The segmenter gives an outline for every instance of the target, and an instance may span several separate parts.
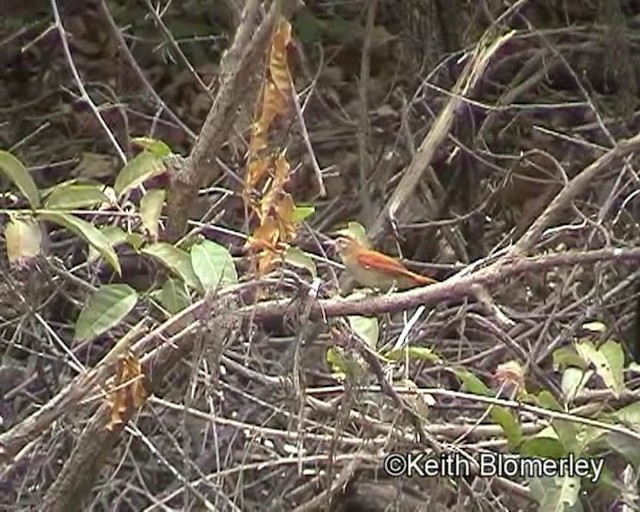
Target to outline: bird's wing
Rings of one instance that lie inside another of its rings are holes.
[[[397,260],[381,253],[373,252],[362,252],[356,256],[358,263],[362,266],[368,269],[375,270],[392,275],[408,275],[413,274]]]
[[[371,270],[375,270],[393,276],[405,276],[414,280],[418,283],[427,284],[432,284],[438,281],[431,278],[413,272],[408,269],[399,261],[393,258],[378,252],[362,252],[356,256],[358,263],[363,267]]]

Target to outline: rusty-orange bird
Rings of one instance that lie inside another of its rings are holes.
[[[338,251],[347,271],[360,285],[385,291],[392,289],[403,290],[432,284],[437,282],[431,278],[412,272],[396,259],[374,250],[368,249],[353,237],[341,236],[335,240]]]

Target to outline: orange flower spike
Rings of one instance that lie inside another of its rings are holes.
[[[404,290],[436,283],[434,279],[412,272],[396,259],[377,251],[366,248],[352,237],[338,237],[335,242],[347,272],[362,286],[379,289],[386,292],[392,288]]]

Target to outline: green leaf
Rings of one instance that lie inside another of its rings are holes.
[[[462,389],[463,391],[467,391],[474,394],[478,394],[488,396],[490,395],[490,392],[486,385],[472,373],[464,369],[454,369],[453,371],[456,376],[461,382],[463,384]]]
[[[167,144],[160,140],[155,139],[146,137],[136,137],[131,140],[132,143],[160,157],[164,157],[169,156],[172,152],[171,148]]]
[[[11,215],[9,220],[5,228],[5,235],[7,255],[10,265],[23,265],[31,260],[41,254],[43,234],[41,227],[31,216],[26,216],[22,217]]]
[[[609,340],[598,349],[591,343],[587,341],[576,344],[576,350],[583,358],[593,364],[596,372],[601,378],[607,387],[611,389],[617,398],[625,388],[623,375],[624,363],[624,353],[619,343]]]
[[[562,406],[558,403],[553,394],[548,391],[543,390],[534,398],[538,406],[555,411],[563,411]]]
[[[142,241],[137,245],[133,243],[133,238],[140,235],[127,233],[121,227],[108,225],[97,228],[105,237],[112,248],[114,248],[126,242],[137,250],[142,243]],[[88,262],[94,262],[101,255],[93,246],[89,246],[89,251]]]
[[[551,420],[551,426],[544,429],[540,434],[547,431],[548,428],[552,429],[554,438],[564,446],[564,453],[582,453],[584,447],[583,442],[584,427],[574,422],[558,419]],[[535,398],[535,402],[541,407],[545,408],[551,411],[557,411],[564,412],[563,408],[549,391],[541,391]],[[581,371],[573,367],[572,371],[577,372]]]
[[[61,212],[46,212],[38,215],[39,220],[49,221],[59,225],[74,233],[96,249],[105,260],[116,271],[118,275],[121,275],[121,269],[118,257],[105,235],[93,225],[73,215]]]
[[[137,250],[139,250],[143,246],[146,241],[143,235],[136,233],[128,233],[126,238],[126,242],[131,246]]]
[[[594,372],[591,370],[584,370],[573,367],[569,367],[562,373],[561,388],[565,397],[566,397],[567,402],[572,402],[578,393],[583,390]]]
[[[640,401],[636,401],[612,413],[612,417],[623,424],[635,430],[640,430]]]
[[[292,218],[293,222],[301,222],[311,215],[315,212],[315,206],[309,205],[310,206],[296,205],[293,211]]]
[[[582,512],[583,508],[579,499],[581,484],[579,477],[535,477],[530,479],[530,490],[533,497],[539,504],[538,510],[542,512]]]
[[[126,284],[102,285],[84,305],[77,320],[74,338],[77,342],[92,340],[117,325],[134,307],[138,299],[136,291]]]
[[[348,226],[347,231],[354,237],[362,244],[366,246],[370,245],[365,229],[362,225],[354,221],[348,222]]]
[[[102,190],[103,186],[101,185],[78,183],[62,183],[55,187],[47,197],[45,201],[45,207],[48,209],[54,209],[71,210],[91,207],[102,204],[109,201],[108,197]]]
[[[173,273],[179,277],[190,287],[196,289],[202,289],[201,284],[193,269],[188,253],[169,244],[162,242],[158,242],[142,248],[141,253],[146,254],[158,260],[164,265]]]
[[[558,435],[558,438],[565,448],[565,452],[568,453],[580,454],[584,451],[586,439],[585,431],[585,427],[567,420],[555,419],[550,423]]]
[[[209,240],[204,240],[192,246],[190,252],[191,264],[194,272],[205,289],[216,289],[225,285],[238,283],[238,278],[235,266],[232,258],[228,250],[223,246]]]
[[[613,340],[609,340],[600,346],[598,352],[602,357],[602,365],[599,371],[596,369],[607,386],[614,391],[615,396],[619,396],[626,388],[624,380],[624,351],[619,343]]]
[[[567,454],[565,447],[558,437],[557,433],[552,426],[547,426],[533,436],[523,441],[519,448],[520,455],[527,457],[561,458]]]
[[[426,347],[416,346],[408,346],[402,348],[390,350],[389,352],[384,353],[384,357],[390,360],[397,361],[407,358],[410,360],[422,360],[434,363],[440,363],[441,361],[440,357],[430,349]]]
[[[39,191],[33,179],[22,162],[15,157],[10,153],[6,151],[0,150],[0,169],[11,181],[28,201],[32,208],[35,209],[41,206]]]
[[[128,192],[153,177],[162,174],[166,171],[166,167],[161,157],[150,151],[144,151],[136,156],[125,165],[117,176],[114,186],[118,199]]]
[[[351,316],[347,316],[348,320],[352,330],[367,343],[370,348],[375,348],[377,346],[379,335],[379,327],[377,317]]]
[[[500,425],[512,449],[521,443],[523,437],[522,430],[518,422],[517,418],[513,412],[506,408],[497,406],[489,406],[489,414],[493,421]],[[462,383],[462,390],[475,394],[487,396],[491,396],[490,391],[485,384],[472,373],[464,369],[453,369],[454,373]]]
[[[327,362],[331,369],[333,375],[338,378],[354,381],[363,373],[363,366],[352,355],[348,354],[340,347],[331,347],[327,349],[326,358]]]
[[[523,437],[522,429],[515,414],[510,410],[506,408],[498,406],[490,406],[489,413],[493,421],[500,425],[507,439],[510,448],[514,449],[521,444]]]
[[[553,365],[554,369],[559,370],[568,367],[574,367],[586,370],[588,367],[588,361],[579,355],[573,347],[563,347],[553,351]]]
[[[168,278],[159,292],[157,298],[161,305],[171,314],[176,314],[190,305],[190,298],[183,282],[177,279],[172,278]]]
[[[289,247],[284,255],[284,260],[291,265],[300,268],[307,270],[313,277],[317,277],[317,268],[314,261],[305,253],[298,248],[294,247]]]
[[[606,432],[604,434],[607,446],[615,451],[637,467],[640,463],[640,446],[636,440],[632,439],[625,435],[615,432]]]
[[[159,220],[162,210],[166,194],[164,190],[160,189],[154,189],[146,192],[146,193],[142,198],[140,204],[140,210],[141,220],[143,225],[155,239],[157,239],[159,230]]]
[[[625,435],[614,432],[606,432],[606,444],[618,452],[631,462],[636,465],[640,464],[640,445],[634,440]],[[604,419],[613,423],[621,425],[635,431],[640,430],[640,401],[636,401],[606,416]]]

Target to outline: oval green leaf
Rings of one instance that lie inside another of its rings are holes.
[[[624,391],[626,387],[624,377],[624,350],[619,342],[612,340],[607,340],[604,344],[599,347],[598,352],[599,356],[596,360],[600,362],[596,369],[597,372],[608,387],[618,396]]]
[[[158,260],[172,272],[183,280],[186,284],[192,288],[201,290],[202,286],[197,276],[194,272],[191,262],[190,257],[188,253],[169,244],[162,242],[158,242],[142,248],[141,253],[146,254]]]
[[[230,284],[236,284],[238,280],[236,269],[232,258],[228,250],[223,246],[209,240],[204,240],[199,243],[192,246],[190,252],[191,264],[194,271],[200,282],[205,289],[216,289],[222,286]]]
[[[553,352],[553,363],[554,369],[558,370],[570,367],[574,367],[586,370],[590,363],[586,360],[572,347],[566,346],[568,347],[561,347]]]
[[[305,253],[298,248],[294,247],[289,247],[284,255],[284,259],[287,263],[292,265],[296,267],[306,269],[313,277],[317,277],[317,268],[314,261]]]
[[[296,205],[293,211],[292,218],[293,222],[301,222],[311,215],[315,212],[315,207],[312,205],[306,206],[308,205]]]
[[[40,195],[35,182],[22,162],[10,153],[6,151],[0,150],[0,171],[4,173],[19,190],[28,201],[33,210],[41,206]]]
[[[593,370],[584,370],[574,367],[569,367],[564,370],[561,379],[561,388],[567,402],[572,402],[575,398],[584,388],[593,374]]]
[[[138,299],[136,291],[126,284],[113,284],[102,286],[91,296],[82,309],[77,320],[74,338],[77,342],[92,340],[114,327],[132,310]]]
[[[171,314],[177,314],[188,306],[190,305],[190,298],[183,282],[177,279],[169,278],[165,282],[162,288],[157,295],[157,299],[163,307]]]
[[[129,235],[121,228],[117,226],[101,226],[103,227],[97,228],[105,237],[112,248],[114,248],[120,244],[128,242]],[[88,262],[95,262],[100,256],[100,254],[95,247],[89,245],[89,251]]]
[[[160,140],[155,139],[146,137],[136,137],[131,140],[132,143],[160,157],[165,157],[172,154],[172,150],[167,144]]]
[[[116,271],[118,275],[121,275],[121,269],[118,257],[108,240],[103,233],[90,223],[73,215],[61,212],[45,212],[38,215],[39,220],[49,221],[59,225],[72,232],[94,247],[105,260]]]
[[[487,396],[491,394],[489,390],[485,384],[477,377],[472,373],[467,370],[463,369],[452,369],[457,378],[461,381],[462,385],[462,390],[467,391],[471,393]]]
[[[119,173],[114,184],[114,189],[118,197],[120,197],[129,191],[140,185],[150,178],[161,174],[166,171],[166,167],[161,157],[150,151],[144,151],[136,156],[125,165]]]
[[[55,187],[48,196],[45,201],[45,208],[50,209],[71,210],[92,207],[109,201],[108,197],[102,190],[103,186],[99,185],[82,183],[65,183]]]
[[[366,342],[369,347],[375,349],[377,345],[379,336],[379,327],[377,317],[349,316],[348,320],[352,330]]]
[[[501,426],[507,440],[509,447],[513,449],[519,446],[523,439],[523,434],[522,429],[515,414],[507,408],[495,406],[490,406],[489,413],[494,422]]]
[[[532,457],[559,458],[566,456],[566,450],[553,427],[547,425],[543,430],[527,439],[520,445],[519,452],[521,456]]]
[[[605,344],[597,348],[590,341],[581,342],[576,344],[576,350],[583,358],[591,363],[594,367],[596,372],[601,378],[607,387],[611,389],[616,397],[623,391],[625,387],[623,374],[624,364],[624,352],[620,344],[612,340],[608,340]]]

